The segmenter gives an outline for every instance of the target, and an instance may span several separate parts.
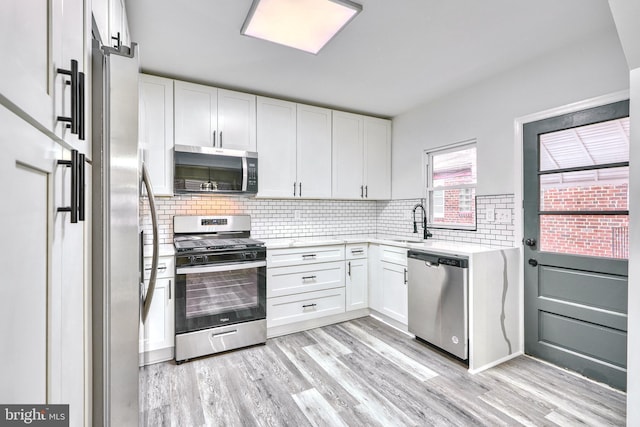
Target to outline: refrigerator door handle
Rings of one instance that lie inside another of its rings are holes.
[[[142,311],[142,322],[145,322],[149,312],[155,289],[156,282],[158,261],[159,257],[158,228],[157,214],[155,204],[155,199],[147,169],[144,163],[142,165],[142,179],[149,199],[149,203],[152,221],[153,235],[153,241],[152,264],[148,288],[144,299]],[[141,251],[144,248],[140,248]]]

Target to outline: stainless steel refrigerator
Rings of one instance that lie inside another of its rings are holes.
[[[93,323],[92,337],[93,383],[93,426],[121,426],[138,425],[140,388],[139,381],[139,326],[153,295],[153,276],[146,291],[143,285],[142,244],[139,222],[139,207],[141,200],[143,177],[146,171],[140,160],[138,144],[138,79],[139,67],[136,55],[136,46],[115,48],[101,46],[99,41],[93,40],[92,52],[93,229],[92,235]],[[155,243],[153,272],[155,276],[157,261],[157,222],[153,219]],[[146,179],[146,191],[153,212],[153,195]]]

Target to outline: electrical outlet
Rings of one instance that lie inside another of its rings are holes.
[[[496,210],[493,208],[487,208],[485,212],[485,220],[488,222],[494,222],[496,217]]]
[[[503,223],[511,223],[511,210],[509,209],[496,209],[495,214],[495,218],[496,222]]]

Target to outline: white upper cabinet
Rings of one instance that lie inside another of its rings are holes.
[[[331,110],[313,106],[297,104],[297,169],[298,197],[331,198],[331,152],[332,148],[331,139],[332,117]]]
[[[365,197],[372,199],[391,199],[391,122],[388,120],[370,117],[364,117],[364,172],[363,176],[365,188]]]
[[[180,145],[217,146],[217,88],[179,81],[174,81],[174,87],[175,95],[174,99],[175,135],[175,143]]]
[[[255,152],[256,150],[256,96],[254,95],[222,89],[218,89],[218,120],[219,140],[218,147]]]
[[[225,90],[207,86],[179,81],[175,81],[175,109],[174,113],[175,121],[175,143],[179,145],[194,145],[250,151],[256,151],[256,99],[255,95]]]
[[[0,1],[0,93],[11,105],[12,109],[20,111],[34,119],[46,129],[52,131],[71,145],[78,146],[78,136],[65,126],[69,123],[57,119],[57,117],[72,117],[71,107],[76,105],[75,92],[72,105],[72,87],[66,83],[72,78],[60,70],[71,71],[71,60],[77,61],[77,72],[86,72],[88,56],[85,51],[86,27],[84,0],[59,0],[45,1],[28,0],[24,1]],[[79,120],[80,110],[76,108],[73,115],[74,120]],[[85,96],[89,89],[87,75],[84,80],[85,86]],[[87,144],[85,143],[77,147],[84,152]]]
[[[363,153],[364,147],[363,134],[364,123],[363,116],[344,112],[333,111],[333,130],[332,134],[333,154],[333,186],[332,197],[337,198],[364,198],[363,172],[364,162]]]
[[[262,97],[257,97],[257,122],[258,164],[259,183],[258,196],[267,197],[294,197],[297,190],[296,175],[296,103]]]
[[[332,139],[333,151],[333,165],[332,194],[333,198],[354,199],[390,199],[390,154],[391,150],[390,129],[390,121],[344,112],[334,111]]]
[[[259,162],[259,196],[291,198],[295,197],[320,198],[329,198],[331,194],[331,110],[269,98],[257,97],[257,131]]]
[[[92,0],[91,6],[94,19],[98,28],[103,44],[109,46],[116,47],[118,43],[129,47],[131,43],[124,0]]]
[[[139,82],[140,97],[139,130],[139,140],[143,155],[143,159],[148,170],[155,195],[160,196],[173,196],[173,150],[174,146],[173,121],[173,80],[149,75],[141,74]]]

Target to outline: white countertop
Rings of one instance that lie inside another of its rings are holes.
[[[322,236],[291,238],[269,239],[259,239],[265,243],[267,249],[276,249],[300,247],[332,245],[354,243],[369,243],[389,245],[403,247],[410,249],[431,251],[445,254],[468,255],[481,252],[495,251],[503,248],[494,248],[464,243],[430,239],[431,240],[425,240],[403,236],[396,236],[371,234],[369,235],[354,235]]]

